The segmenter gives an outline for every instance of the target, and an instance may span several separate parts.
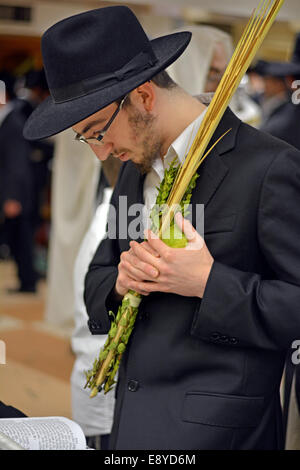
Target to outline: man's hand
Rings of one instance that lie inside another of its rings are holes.
[[[148,242],[143,242],[140,244],[136,244],[146,252],[151,262],[144,262],[137,257],[132,248],[128,251],[121,253],[120,262],[118,266],[118,276],[115,287],[115,293],[119,296],[123,297],[127,293],[129,289],[132,289],[143,295],[149,295],[150,292],[148,292],[142,289],[136,289],[132,287],[132,282],[135,281],[139,282],[152,281],[158,276],[158,272],[153,263],[155,258],[159,256],[157,252],[150,246]]]
[[[19,201],[15,200],[6,200],[3,205],[3,209],[4,215],[8,218],[14,218],[20,215],[22,211],[22,206]]]
[[[119,265],[119,274],[116,286],[116,290],[120,295],[124,295],[130,288],[144,295],[157,291],[168,293],[174,293],[179,295],[192,297],[194,296],[202,298],[206,285],[214,260],[209,251],[203,239],[196,231],[188,220],[182,218],[181,214],[177,214],[175,219],[178,226],[184,233],[189,241],[185,248],[170,248],[155,235],[151,231],[147,231],[148,241],[140,244],[134,241],[130,242],[131,249],[121,255],[121,261]]]

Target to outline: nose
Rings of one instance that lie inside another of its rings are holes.
[[[97,145],[90,144],[92,150],[97,157],[100,161],[105,161],[108,157],[111,154],[113,145],[108,143],[106,143],[102,145],[101,146]]]

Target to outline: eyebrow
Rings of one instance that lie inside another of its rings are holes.
[[[86,125],[84,129],[83,129],[81,133],[77,133],[75,134],[80,135],[84,134],[90,130],[93,126],[101,124],[106,121],[106,119],[100,118],[99,119],[92,121]],[[75,130],[74,132],[76,132]]]

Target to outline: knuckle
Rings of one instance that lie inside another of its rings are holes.
[[[120,274],[122,271],[123,273],[124,269],[126,269],[126,262],[122,261],[121,261],[118,266],[118,270]]]
[[[144,272],[151,276],[152,278],[152,274],[153,266],[151,265],[146,263],[142,263],[141,268],[143,271]]]
[[[172,271],[170,267],[169,267],[167,263],[162,263],[159,269],[159,270],[161,274],[164,278],[165,279],[169,276],[171,275]]]
[[[173,255],[172,251],[168,248],[169,249],[166,249],[164,254],[164,258],[166,262],[171,262],[173,259]]]
[[[124,284],[126,277],[123,273],[120,273],[118,277],[118,280],[119,284],[124,285]]]
[[[148,242],[142,242],[140,245],[140,247],[144,249],[148,252],[152,253],[153,251],[153,250],[149,244]]]

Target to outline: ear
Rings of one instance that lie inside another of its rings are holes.
[[[147,112],[152,112],[156,101],[156,92],[152,82],[149,81],[141,85],[134,90],[131,95],[132,102],[138,107],[143,109]]]

